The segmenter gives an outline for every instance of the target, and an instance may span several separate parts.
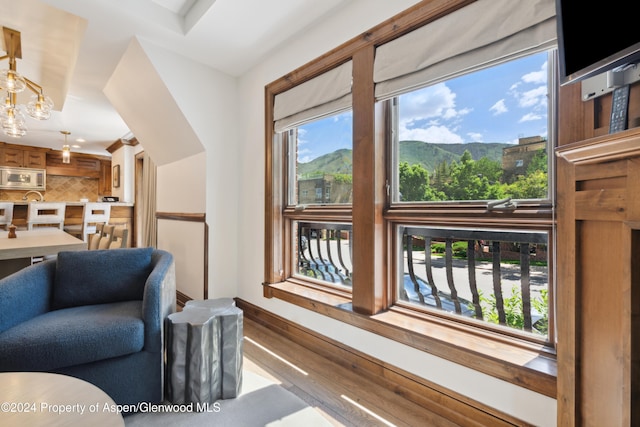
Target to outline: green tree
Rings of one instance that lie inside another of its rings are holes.
[[[504,185],[504,194],[515,199],[529,199],[546,198],[548,191],[548,178],[547,173],[541,170],[538,170],[523,176],[519,176],[513,183]]]
[[[429,173],[422,165],[418,164],[409,165],[409,162],[401,162],[399,166],[399,189],[402,201],[429,201],[442,200],[444,196],[429,185]]]
[[[469,151],[465,150],[461,157],[459,162],[452,162],[450,166],[450,179],[444,186],[444,191],[448,200],[484,200],[500,198],[504,195],[499,181],[502,174],[501,166],[499,162],[493,161],[484,157],[478,161],[474,161]]]
[[[541,171],[548,174],[548,158],[547,154],[546,149],[541,149],[535,154],[532,160],[529,164],[527,168],[527,175],[539,171]]]
[[[529,199],[546,198],[548,195],[548,158],[546,150],[539,150],[528,165],[525,176],[518,176],[515,181],[504,186],[504,193],[508,196],[517,199]]]

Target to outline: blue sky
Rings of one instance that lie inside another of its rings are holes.
[[[400,96],[399,140],[417,140],[440,143],[498,142],[516,144],[519,137],[538,136],[547,136],[547,53],[540,53],[431,86]],[[299,127],[298,156],[300,162],[306,162],[341,148],[352,148],[351,112],[338,115]]]

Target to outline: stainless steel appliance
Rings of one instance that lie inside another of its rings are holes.
[[[28,190],[46,190],[46,170],[42,169],[18,168],[0,167],[0,188],[3,189]]]

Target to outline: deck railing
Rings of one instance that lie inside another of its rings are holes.
[[[400,230],[403,241],[404,265],[398,287],[398,300],[456,314],[546,335],[548,278],[547,257],[548,233],[544,231],[529,231],[482,229],[450,229],[431,227],[404,227]],[[309,222],[298,222],[296,229],[297,251],[297,273],[331,284],[352,287],[352,228],[350,224]]]
[[[449,229],[422,227],[406,227],[403,231],[405,262],[403,283],[399,288],[400,299],[434,307],[454,313],[522,329],[530,332],[535,331],[546,334],[547,311],[545,305],[548,286],[547,255],[548,233],[533,231]],[[537,266],[532,267],[532,258]]]
[[[352,264],[351,260],[352,242],[351,237],[352,229],[351,224],[299,222],[297,229],[298,253],[298,273],[324,281],[347,286],[351,286],[352,272]]]

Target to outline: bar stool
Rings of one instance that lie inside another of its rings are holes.
[[[12,202],[0,202],[0,227],[4,227],[5,230],[7,230],[9,225],[12,224],[13,219],[13,215],[14,203]]]
[[[111,206],[109,203],[93,202],[87,202],[83,208],[83,216],[81,224],[69,224],[64,226],[64,231],[80,238],[84,241],[88,243],[88,235],[96,233],[96,224],[102,223],[105,224],[109,223]]]
[[[62,202],[30,202],[28,206],[27,225],[28,230],[32,230],[36,225],[36,227],[48,225],[52,225],[62,230],[64,227],[66,203]]]

